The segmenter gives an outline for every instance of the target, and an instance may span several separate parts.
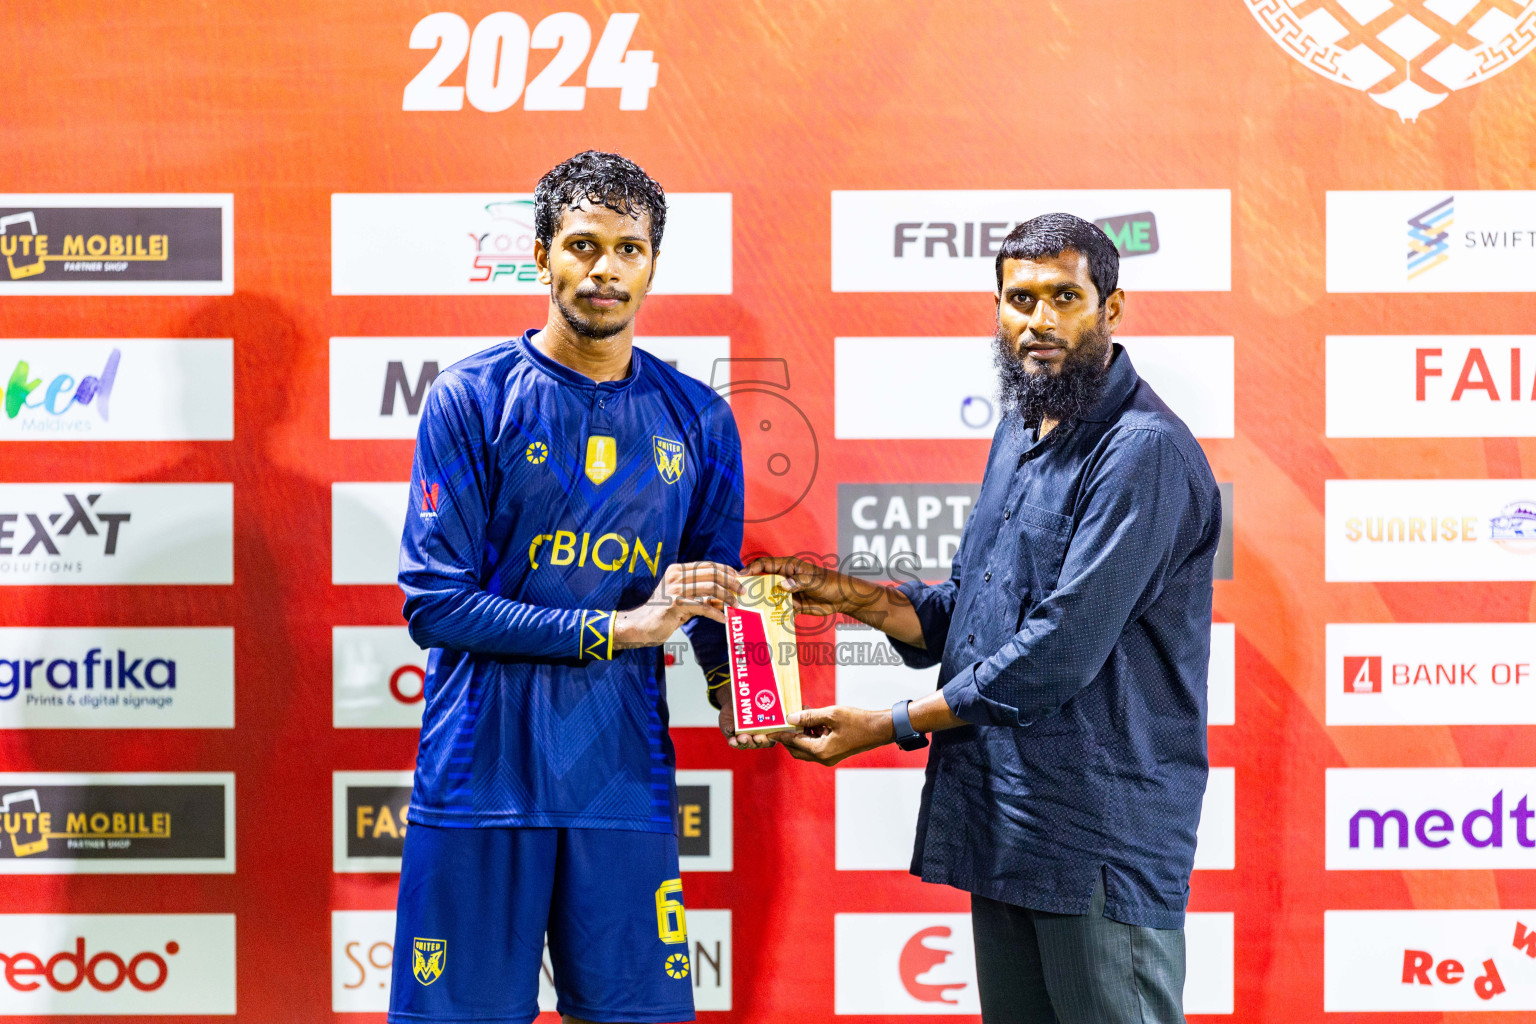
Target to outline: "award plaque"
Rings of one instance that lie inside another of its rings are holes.
[[[725,609],[732,700],[736,733],[759,734],[793,729],[787,716],[802,709],[794,625],[794,607],[791,594],[783,588],[784,577],[770,575],[740,577],[743,589],[738,606]]]

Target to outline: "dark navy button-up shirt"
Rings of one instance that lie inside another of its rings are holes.
[[[1104,392],[1088,414],[1059,425],[1042,440],[1014,414],[997,428],[976,507],[946,583],[903,585],[922,626],[926,650],[895,642],[907,664],[926,668],[941,660],[940,684],[950,708],[969,725],[935,734],[926,775],[912,873],[1028,909],[1070,914],[1088,913],[1096,877],[1105,874],[1105,916],[1133,925],[1168,929],[1182,926],[1207,773],[1206,722],[1213,563],[1221,530],[1221,497],[1204,453],[1186,426],[1136,373],[1126,352],[1116,344]]]

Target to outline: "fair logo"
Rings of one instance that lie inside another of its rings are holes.
[[[911,936],[902,948],[898,961],[898,969],[903,986],[913,998],[923,1002],[957,1003],[958,999],[949,993],[968,987],[966,981],[930,983],[919,980],[935,968],[946,963],[954,953],[953,949],[929,944],[929,940],[950,940],[952,945],[952,929],[944,926],[933,926],[921,930]]]
[[[1407,219],[1408,221],[1407,278],[1412,280],[1449,261],[1449,229],[1454,222],[1454,195]]]
[[[1333,82],[1365,93],[1375,102],[1397,113],[1405,123],[1415,121],[1422,112],[1440,104],[1453,92],[1474,86],[1509,68],[1536,48],[1536,1],[1508,0],[1492,3],[1469,0],[1243,0],[1260,25],[1293,59]]]
[[[1381,656],[1351,657],[1347,656],[1343,659],[1344,667],[1345,693],[1381,693],[1382,661]]]

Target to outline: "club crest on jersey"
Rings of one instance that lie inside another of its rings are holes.
[[[685,449],[682,443],[653,435],[653,447],[657,471],[664,481],[669,484],[676,484],[683,474]]]
[[[616,471],[617,465],[616,439],[610,436],[592,435],[587,441],[585,473],[592,482],[599,485],[606,481]]]
[[[446,968],[446,940],[423,938],[414,938],[412,951],[413,975],[422,985],[430,985],[441,977]]]

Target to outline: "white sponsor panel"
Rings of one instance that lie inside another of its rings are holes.
[[[1197,833],[1197,843],[1193,867],[1197,870],[1232,870],[1236,867],[1235,832],[1235,767],[1213,767],[1209,771]]]
[[[988,337],[839,337],[834,340],[835,436],[839,439],[991,439],[999,418],[992,339]],[[1234,437],[1235,349],[1233,337],[1116,337],[1132,358],[1136,370],[1199,438]]]
[[[410,486],[408,482],[366,483],[338,482],[332,484],[332,584],[397,584],[399,555],[409,501]]]
[[[332,439],[414,439],[426,396],[438,373],[475,353],[509,342],[507,336],[472,337],[334,337],[330,339],[330,435]],[[636,346],[703,382],[710,383],[716,360],[730,358],[730,338],[718,336],[637,337]]]
[[[1536,1011],[1536,909],[1491,910],[1329,910],[1324,913],[1324,1012]]]
[[[396,923],[395,910],[331,912],[332,1006],[333,1012],[358,1012],[381,1013],[388,1010]],[[689,941],[687,946],[695,1007],[698,1011],[729,1011],[732,1006],[732,949],[731,910],[689,909],[685,913]],[[549,952],[546,945],[539,980],[539,1010],[553,1013],[557,1001]],[[450,971],[455,962],[450,956]]]
[[[1121,252],[1119,284],[1129,291],[1228,291],[1231,286],[1231,192],[1223,189],[1147,189],[1143,190],[931,190],[833,191],[832,196],[832,290],[836,292],[994,292],[996,285],[995,256],[1006,234],[1017,224],[1044,213],[1063,210],[1104,226]]]
[[[102,1016],[159,1015],[233,1015],[236,1011],[235,916],[226,914],[0,914],[0,956],[6,967],[0,974],[0,1015],[83,1015]]]
[[[970,914],[880,913],[839,913],[834,918],[835,975],[835,1013],[839,1015],[891,1014],[895,1015],[979,1014],[980,1007],[976,981],[972,926]],[[1232,1014],[1234,916],[1229,913],[1191,913],[1186,916],[1186,977],[1183,1009],[1192,1014]]]
[[[912,860],[924,778],[923,768],[837,768],[835,772],[835,860],[837,870],[908,870]],[[1198,828],[1194,868],[1204,870],[1232,870],[1235,866],[1235,768],[1211,767]]]
[[[835,629],[835,659],[836,703],[860,707],[883,707],[902,699],[917,699],[936,690],[940,665],[924,669],[914,669],[906,667],[884,633],[878,630],[849,625],[837,625]]]
[[[1536,479],[1423,480],[1329,480],[1325,482],[1325,578],[1330,582],[1536,581]]]
[[[368,812],[356,822],[350,818],[348,806],[348,790],[352,787],[386,787],[409,792],[413,785],[413,771],[333,771],[333,871],[337,873],[398,873],[401,869],[401,858],[398,854],[382,855],[359,854],[349,851],[349,838],[356,840],[362,846],[369,846],[369,840],[402,839],[408,826],[403,813],[397,817],[392,813]]]
[[[235,869],[234,773],[211,772],[134,772],[100,773],[0,772],[0,815],[10,816],[0,847],[9,855],[0,856],[0,874],[233,874]],[[213,786],[222,789],[222,844],[207,832],[202,839],[187,834],[209,824]],[[188,855],[180,857],[162,856],[155,848],[177,840]],[[146,787],[170,787],[159,800],[141,803]],[[97,786],[109,796],[98,803],[78,791]],[[136,806],[130,807],[112,798],[125,794]]]
[[[1536,191],[1447,189],[1442,191],[1329,191],[1326,196],[1326,280],[1329,293],[1438,293],[1529,292],[1536,288]]]
[[[678,835],[680,868],[685,871],[733,871],[733,773],[729,770],[702,770],[678,769],[675,774],[679,795]],[[687,799],[683,787],[705,787],[708,793],[706,806],[696,807]]]
[[[709,703],[706,682],[702,669],[685,633],[678,629],[663,646],[665,691],[671,727],[697,727],[718,728],[720,711]]]
[[[900,657],[883,633],[876,630],[840,624],[836,629],[836,701],[840,704],[862,707],[882,707],[901,699],[918,699],[937,688],[939,666],[922,669],[911,669],[900,663]],[[1214,726],[1235,724],[1235,626],[1231,623],[1213,623],[1208,681],[1208,724]]]
[[[1234,725],[1236,721],[1235,624],[1215,622],[1211,626],[1210,655],[1208,674],[1208,726]]]
[[[227,483],[125,484],[119,483],[0,484],[0,585],[167,584],[229,584],[233,582],[233,487]]]
[[[1228,912],[1194,912],[1186,914],[1185,929],[1186,957],[1186,976],[1183,994],[1183,1008],[1186,1014],[1228,1015],[1234,1013],[1235,939],[1235,914]]]
[[[0,421],[0,441],[96,441],[231,440],[233,436],[233,361],[231,339],[6,339],[0,340],[0,372],[8,398],[14,395],[21,405],[8,401]]]
[[[539,284],[533,259],[534,223],[532,193],[338,193],[331,195],[332,293],[336,295],[546,295],[550,286]],[[656,265],[653,294],[730,294],[732,289],[732,197],[730,193],[668,193],[665,234]]]
[[[1525,623],[1355,623],[1326,625],[1327,725],[1536,725],[1536,625]]]
[[[1536,417],[1531,414],[1536,401],[1536,336],[1330,336],[1326,339],[1327,435],[1333,437],[1536,437]]]
[[[234,290],[233,194],[60,193],[56,194],[0,194],[0,294],[52,296],[231,295]]]
[[[1331,768],[1326,770],[1325,825],[1326,867],[1330,870],[1371,870],[1536,868],[1536,799],[1536,768],[1455,768]]]
[[[234,630],[216,627],[126,628],[9,628],[0,628],[0,729],[232,728],[234,724]]]
[[[424,706],[424,689],[429,652],[416,645],[405,626],[333,626],[333,727],[338,728],[420,728]]]
[[[924,775],[922,768],[882,768],[872,769],[838,768],[834,770],[835,788],[835,864],[837,870],[908,870],[912,860]]]

